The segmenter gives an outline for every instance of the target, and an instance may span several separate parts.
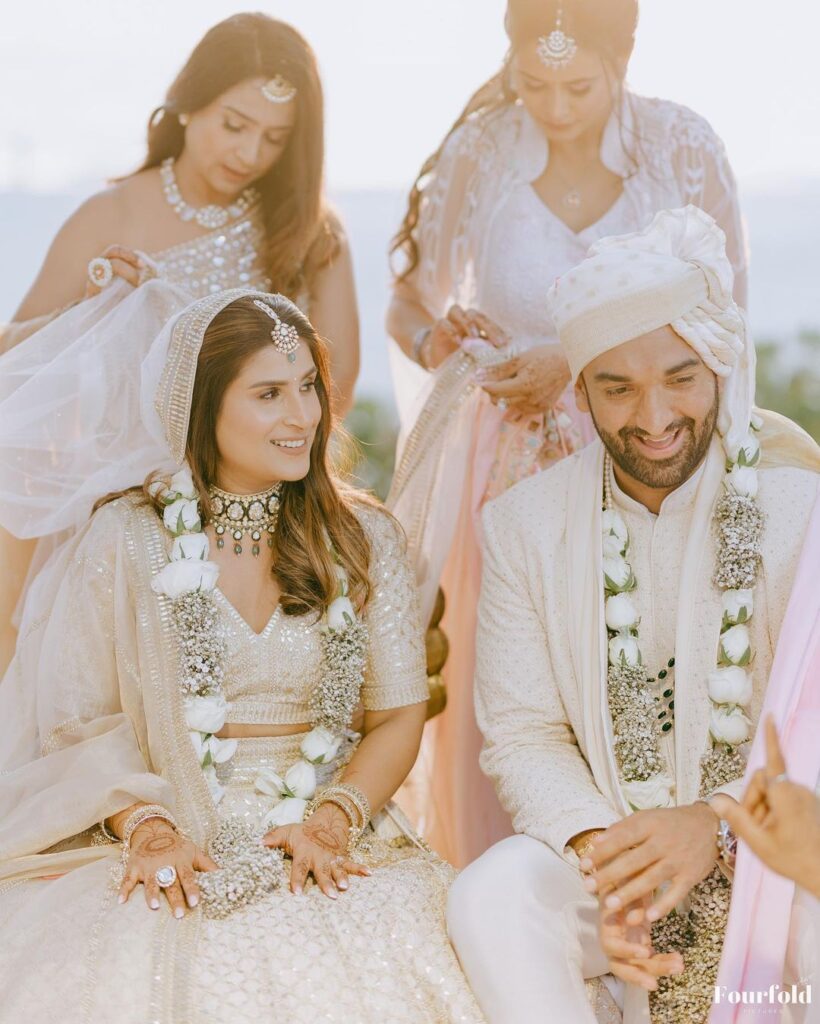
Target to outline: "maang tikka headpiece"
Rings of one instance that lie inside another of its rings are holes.
[[[274,346],[278,351],[287,356],[289,362],[295,362],[296,354],[300,339],[296,328],[284,322],[272,307],[262,300],[254,299],[254,305],[265,313],[274,322],[275,326],[271,332],[271,336]]]
[[[575,39],[563,31],[562,25],[563,9],[559,7],[557,12],[555,26],[548,36],[538,37],[536,49],[539,58],[548,68],[557,69],[567,66],[575,56],[577,49],[577,45]]]
[[[277,104],[284,104],[289,102],[297,95],[297,89],[282,74],[278,74],[266,82],[260,87],[263,95],[269,102]]]

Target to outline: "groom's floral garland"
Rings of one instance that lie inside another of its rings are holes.
[[[753,658],[748,623],[754,611],[753,592],[759,569],[763,515],[756,501],[760,449],[753,426],[735,452],[727,453],[724,493],[715,506],[713,521],[718,538],[715,584],[723,590],[723,615],[715,670],[708,675],[708,691],[712,708],[710,720],[711,747],[701,760],[700,796],[705,799],[718,788],[744,775],[745,761],[738,748],[749,739],[751,724],[746,712],[752,697],[752,680],[747,668]],[[604,482],[605,508],[602,514],[603,567],[608,648],[608,696],[615,751],[624,796],[634,810],[674,806],[673,781],[666,773],[654,697],[649,687],[639,644],[639,616],[628,595],[638,584],[628,560],[629,538],[624,520],[612,506],[609,463]],[[728,914],[731,886],[718,867],[689,893],[690,912],[684,916],[674,911],[653,927],[653,944],[658,951],[687,950],[686,969],[681,976],[660,978],[658,990],[650,994],[652,1021],[665,1024],[682,1021],[705,1022],[709,1014]]]
[[[154,592],[169,598],[181,655],[181,687],[185,701],[185,714],[190,736],[214,801],[218,803],[224,794],[215,767],[230,760],[237,750],[237,739],[220,739],[215,735],[225,724],[229,707],[223,691],[226,643],[213,593],[220,568],[208,559],[209,541],[202,528],[198,496],[189,470],[186,466],[171,479],[169,487],[159,484],[158,495],[164,504],[163,523],[174,539],[168,564],[151,580]],[[321,679],[311,698],[311,729],[302,740],[299,759],[282,778],[265,769],[255,783],[259,790],[282,798],[263,821],[265,828],[300,821],[317,785],[316,766],[334,761],[351,722],[363,681],[368,644],[368,628],[357,617],[348,595],[348,576],[343,566],[337,562],[338,594],[324,616],[322,637],[323,667]]]

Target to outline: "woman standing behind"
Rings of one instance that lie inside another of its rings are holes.
[[[597,238],[643,228],[658,210],[693,203],[710,213],[725,230],[740,304],[746,301],[745,245],[734,180],[721,141],[702,117],[673,102],[636,96],[624,84],[638,16],[637,0],[509,0],[505,25],[512,46],[499,73],[476,92],[438,150],[425,163],[411,191],[407,213],[393,245],[406,259],[396,279],[387,327],[406,355],[432,373],[422,410],[405,428],[390,504],[407,529],[421,585],[423,614],[428,614],[439,582],[449,601],[443,624],[452,645],[447,671],[448,707],[428,728],[423,755],[408,794],[432,844],[456,865],[464,865],[509,831],[509,822],[478,765],[480,738],[474,722],[472,692],[475,617],[480,579],[480,510],[484,502],[527,475],[545,468],[584,444],[587,429],[567,389],[569,373],[544,301],[550,282],[579,262]]]
[[[301,35],[289,25],[261,14],[238,14],[209,29],[169,88],[164,104],[150,115],[147,154],[141,169],[88,199],[65,223],[54,240],[38,276],[10,325],[0,332],[0,351],[7,351],[117,276],[136,286],[155,274],[183,289],[191,299],[236,286],[253,286],[285,293],[309,314],[319,334],[333,337],[330,353],[337,411],[343,414],[350,407],[359,363],[358,317],[350,254],[342,226],[323,198],[324,124],[322,88],[314,53]],[[13,650],[14,632],[10,624],[29,566],[33,542],[20,541],[0,529],[0,554],[8,572],[0,600],[0,670],[7,664]],[[65,344],[74,340],[71,323],[67,323]]]

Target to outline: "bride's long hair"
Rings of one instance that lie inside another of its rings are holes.
[[[324,611],[338,594],[338,579],[327,541],[329,535],[334,551],[348,572],[351,601],[360,609],[366,605],[371,589],[369,570],[370,543],[355,509],[366,505],[380,514],[389,515],[379,504],[365,494],[344,484],[332,467],[329,445],[335,427],[329,392],[331,378],[326,345],[297,306],[281,295],[266,298],[281,320],[296,329],[302,342],[309,348],[318,371],[315,386],[322,414],[311,449],[310,469],[304,480],[283,482],[279,517],[273,539],[273,572],[281,591],[281,607],[288,616]],[[253,297],[244,296],[227,305],[207,326],[197,362],[186,447],[186,459],[199,495],[200,506],[205,522],[209,517],[208,487],[217,483],[219,456],[215,431],[224,394],[248,359],[271,343],[270,318],[254,305]],[[161,515],[164,507],[154,487],[158,474],[152,473],[141,487],[105,496],[94,509],[125,494],[139,495]]]
[[[445,136],[440,146],[424,163],[410,191],[405,217],[391,244],[391,257],[401,253],[405,259],[396,274],[398,282],[407,278],[417,266],[420,257],[416,235],[424,186],[434,172],[446,144],[456,130],[469,120],[485,118],[515,102],[517,97],[509,82],[509,63],[516,46],[550,32],[561,9],[563,28],[575,38],[579,46],[593,50],[601,55],[613,82],[618,81],[633,49],[638,13],[638,0],[508,0],[505,27],[511,46],[499,71],[475,91]]]
[[[307,41],[291,25],[259,13],[239,13],[213,26],[201,39],[168,90],[165,100],[149,117],[147,156],[137,172],[158,166],[167,157],[179,157],[184,145],[184,129],[178,115],[201,110],[234,85],[250,78],[282,75],[296,87],[296,119],[284,152],[268,172],[254,184],[261,195],[266,240],[265,267],[273,290],[296,298],[310,283],[315,273],[333,259],[339,250],[338,222],[326,204],[323,192],[324,156],[324,120],[322,87],[315,56]]]

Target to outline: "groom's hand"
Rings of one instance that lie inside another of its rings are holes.
[[[617,911],[648,898],[664,884],[669,887],[653,901],[646,912],[646,919],[651,922],[663,917],[685,898],[693,886],[705,878],[714,867],[718,854],[716,839],[718,816],[707,803],[697,803],[677,808],[638,811],[612,826],[595,839],[581,865],[582,870],[590,873],[585,882],[588,891],[599,894],[606,909]]]

